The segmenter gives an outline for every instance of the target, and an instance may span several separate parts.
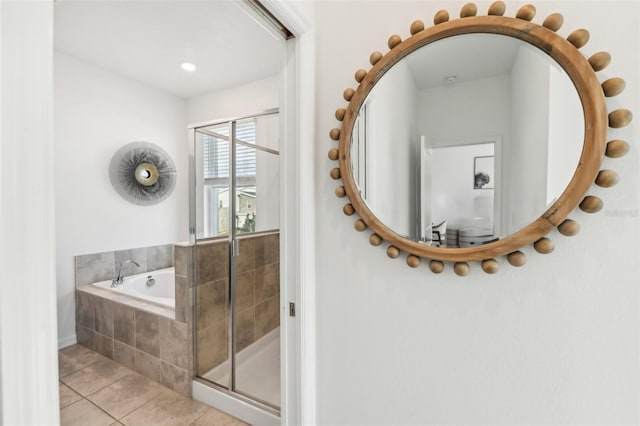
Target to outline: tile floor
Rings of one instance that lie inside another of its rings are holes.
[[[74,345],[59,351],[59,377],[61,426],[113,426],[117,425],[134,426],[140,425],[167,426],[239,426],[247,424],[202,403],[185,397],[103,356],[80,345]]]

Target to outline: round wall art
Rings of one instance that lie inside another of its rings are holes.
[[[111,159],[109,170],[110,180],[117,193],[130,202],[137,205],[151,205],[159,203],[168,197],[174,189],[177,175],[175,164],[169,155],[161,148],[149,142],[134,142],[124,146],[117,151]]]

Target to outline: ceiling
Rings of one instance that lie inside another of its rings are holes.
[[[55,4],[54,39],[56,50],[79,58],[95,65],[184,98],[188,98],[277,75],[281,64],[282,42],[263,28],[246,12],[242,2],[228,0],[184,1],[75,1],[58,0]],[[197,71],[189,73],[179,66],[184,61],[197,65]]]
[[[446,38],[429,44],[405,58],[413,76],[417,88],[423,89],[447,84],[445,78],[455,76],[455,83],[459,83],[486,78],[493,76],[510,74],[519,48],[527,44],[515,38],[491,34],[468,34]]]

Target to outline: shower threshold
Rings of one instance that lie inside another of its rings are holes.
[[[273,330],[236,354],[236,385],[235,390],[243,394],[267,403],[274,407],[280,407],[280,327]],[[219,384],[229,384],[229,368],[228,360],[200,376],[204,379]]]

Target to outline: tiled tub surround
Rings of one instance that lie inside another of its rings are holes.
[[[145,272],[158,270],[174,266],[173,244],[154,246],[98,253],[76,256],[75,259],[75,283],[77,287],[102,281],[113,279],[119,271],[122,264],[128,260],[132,260],[140,263],[140,268],[133,264],[127,264],[123,270],[123,274],[127,276]]]
[[[176,309],[172,309],[117,293],[104,288],[87,284],[112,279],[124,261],[131,259],[139,263],[140,267],[131,264],[126,266],[123,272],[125,276],[174,266],[174,245],[165,245],[135,249],[76,256],[76,330],[79,343],[184,395],[190,396],[193,364],[190,324],[188,286],[186,280],[176,277]]]
[[[239,255],[236,260],[236,335],[238,352],[279,326],[279,232],[239,237]],[[196,250],[197,272],[195,297],[197,298],[197,375],[203,375],[226,360],[228,356],[228,343],[229,311],[228,307],[229,253],[228,240],[211,240],[199,243]]]

